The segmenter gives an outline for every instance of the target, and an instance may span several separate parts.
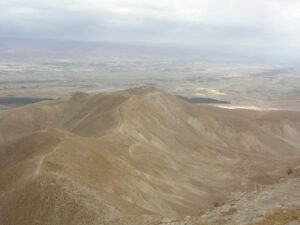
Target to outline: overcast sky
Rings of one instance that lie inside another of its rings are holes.
[[[204,44],[221,45],[270,46],[281,46],[300,47],[300,0],[170,0],[0,0],[0,37],[26,37],[83,40],[142,43],[175,44],[206,45]]]

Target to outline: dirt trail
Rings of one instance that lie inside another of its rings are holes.
[[[50,157],[48,156],[55,154],[59,148],[60,148],[64,145],[65,141],[66,140],[61,140],[59,144],[51,151],[42,156],[40,160],[39,161],[38,165],[36,169],[35,176],[38,176],[42,171],[42,166],[46,157]]]

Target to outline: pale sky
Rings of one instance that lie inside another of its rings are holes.
[[[27,37],[80,40],[89,41],[105,41],[133,43],[178,44],[201,45],[209,44],[214,45],[225,45],[295,47],[300,47],[300,0],[170,0],[0,0],[0,37]]]

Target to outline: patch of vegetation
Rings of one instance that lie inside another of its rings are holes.
[[[23,105],[30,104],[42,101],[48,100],[52,100],[54,99],[46,98],[39,98],[21,97],[14,97],[8,96],[10,97],[0,97],[0,104],[5,105]]]
[[[175,96],[181,99],[190,103],[196,104],[198,103],[215,104],[230,104],[230,102],[229,101],[225,101],[209,98],[198,98],[200,97],[194,98],[190,98],[183,96],[177,95]]]

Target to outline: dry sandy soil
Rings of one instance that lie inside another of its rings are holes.
[[[185,102],[172,95],[155,89],[139,88],[119,92],[90,95],[78,92],[72,98],[38,103],[0,113],[0,224],[6,225],[39,224],[90,224],[245,224],[259,221],[271,215],[274,210],[296,210],[300,203],[300,197],[297,191],[300,182],[295,174],[300,164],[300,113],[289,111],[254,111],[242,109],[224,109],[211,106],[195,105]],[[265,209],[262,213],[248,213],[247,206],[253,206],[259,204],[255,212]],[[279,208],[286,203],[290,208]],[[218,220],[225,215],[225,220]],[[288,193],[285,199],[283,193]]]

